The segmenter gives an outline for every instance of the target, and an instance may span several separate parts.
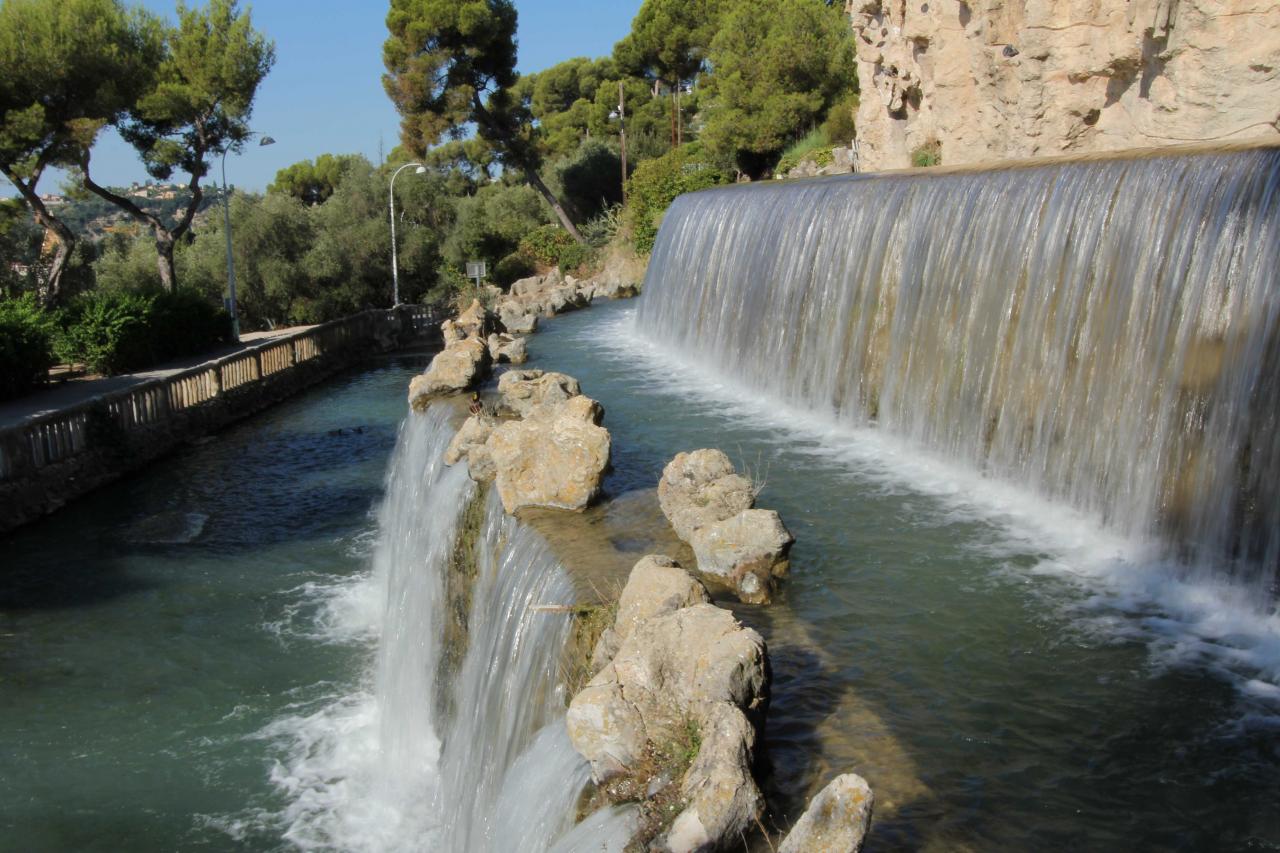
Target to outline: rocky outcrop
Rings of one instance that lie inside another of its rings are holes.
[[[579,511],[587,507],[596,498],[609,465],[611,441],[608,431],[600,425],[604,413],[599,403],[581,394],[577,380],[563,374],[513,370],[503,374],[499,381],[500,411],[517,419],[497,419],[484,412],[470,417],[455,435],[446,452],[445,462],[452,465],[466,461],[471,478],[479,482],[493,481],[507,513],[533,506]]]
[[[702,449],[676,455],[665,468],[658,485],[659,503],[678,536],[687,542],[691,541],[695,532],[704,526],[727,519],[753,506],[754,496],[751,481],[737,473],[727,455],[716,449]]]
[[[527,277],[513,283],[508,294],[498,299],[495,308],[497,318],[503,328],[510,334],[529,334],[537,330],[538,317],[547,318],[589,306],[594,298],[616,299],[633,297],[639,293],[639,279],[635,277],[634,262],[630,265],[620,262],[607,267],[598,278],[580,281],[571,275],[563,275],[557,267],[545,275]]]
[[[757,731],[766,707],[768,682],[765,644],[759,634],[738,624],[732,614],[711,604],[705,590],[667,557],[650,556],[636,564],[621,597],[616,621],[600,644],[615,643],[618,651],[571,701],[566,722],[573,745],[591,764],[594,778],[608,791],[642,792],[644,844],[652,840],[652,849],[678,851],[708,850],[734,843],[759,818],[763,800],[751,773]],[[656,800],[668,808],[645,810]],[[684,754],[689,746],[697,746],[694,756]],[[670,749],[673,739],[684,747]],[[681,740],[691,730],[696,737]]]
[[[1273,0],[1071,0],[978,0],[899,4],[872,0],[847,0],[857,47],[857,70],[862,93],[857,115],[859,169],[869,171],[910,166],[913,152],[939,145],[943,165],[1072,153],[1088,153],[1189,143],[1280,139],[1280,20]]]
[[[779,853],[810,853],[815,850],[830,853],[860,853],[870,825],[874,802],[874,796],[867,782],[856,774],[845,774],[835,778],[815,796],[804,813],[778,848]]]
[[[789,551],[794,539],[775,511],[754,509],[755,491],[750,480],[736,473],[730,460],[721,450],[703,449],[677,455],[665,468],[658,487],[659,501],[663,511],[678,536],[692,546],[700,572],[721,578],[734,588],[741,600],[748,603],[767,603],[772,597],[773,579],[785,575],[789,568]]]
[[[545,404],[560,404],[581,394],[580,386],[576,379],[561,373],[532,369],[507,371],[500,377],[498,388],[501,406],[508,412],[521,417],[527,416],[536,408]]]
[[[467,389],[486,375],[489,365],[488,347],[485,342],[477,338],[466,338],[447,344],[444,350],[436,355],[425,372],[411,380],[409,390],[409,403],[417,410],[424,408],[432,397],[455,393]]]
[[[824,149],[816,154],[805,158],[787,172],[785,177],[790,179],[816,177],[850,173],[857,170],[856,153],[852,146],[840,146],[829,149]]]
[[[494,466],[496,487],[505,509],[508,513],[535,506],[578,511],[586,508],[598,496],[604,472],[608,469],[611,441],[608,431],[599,425],[603,414],[600,404],[580,394],[562,403],[537,406],[522,420],[502,422],[484,444]]]
[[[508,334],[494,333],[489,335],[487,342],[490,357],[494,363],[523,364],[527,359],[527,343],[525,338],[513,336]]]
[[[789,551],[794,539],[775,511],[750,508],[730,518],[699,528],[690,540],[700,571],[724,578],[733,585],[741,599],[748,603],[765,603],[771,598],[771,579],[785,576],[789,569]]]

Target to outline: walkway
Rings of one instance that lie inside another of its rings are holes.
[[[303,331],[314,326],[299,326],[242,334],[240,343],[230,344],[183,359],[170,362],[147,371],[110,377],[99,377],[71,379],[15,400],[0,403],[0,429],[16,426],[29,418],[50,413],[76,405],[104,394],[129,388],[151,380],[163,378],[275,338]]]

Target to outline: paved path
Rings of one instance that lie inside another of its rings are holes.
[[[52,413],[78,404],[103,394],[128,388],[155,379],[163,378],[221,357],[276,338],[313,328],[312,326],[299,326],[263,332],[245,333],[238,344],[231,344],[142,372],[111,377],[77,378],[68,380],[18,399],[0,403],[0,430],[17,425],[31,417]]]

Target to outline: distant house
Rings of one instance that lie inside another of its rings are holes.
[[[53,194],[43,194],[39,196],[41,201],[46,207],[56,207],[64,205],[67,203],[67,199],[61,195]]]

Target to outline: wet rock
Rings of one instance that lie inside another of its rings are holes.
[[[469,338],[449,344],[434,357],[427,370],[410,381],[409,402],[416,411],[423,409],[432,397],[455,393],[468,388],[486,374],[489,365],[488,350],[484,341],[474,338]]]
[[[529,416],[523,420],[506,422],[497,427],[485,445],[492,458],[497,489],[506,511],[511,514],[525,507],[537,506],[582,511],[598,495],[603,475],[608,468],[611,441],[608,431],[598,425],[602,412],[598,403],[580,395],[564,401],[547,400],[527,410]],[[544,387],[561,389],[559,384],[546,382]]]
[[[857,774],[845,774],[837,777],[818,793],[779,847],[779,853],[807,853],[818,850],[834,853],[857,853],[862,850],[872,817],[874,796],[867,782]]]
[[[789,567],[789,551],[794,539],[774,510],[748,509],[728,519],[703,526],[695,531],[691,541],[700,571],[722,577],[735,586],[741,599],[749,603],[767,603],[771,596],[772,578],[786,575]]]
[[[522,417],[527,416],[535,407],[549,403],[560,403],[581,394],[580,387],[576,379],[561,373],[533,369],[508,371],[500,377],[498,388],[502,406],[507,410]]]
[[[736,473],[731,462],[723,452],[715,449],[703,449],[677,455],[665,468],[658,485],[659,501],[664,513],[681,539],[691,543],[695,532],[700,528],[732,517],[754,505],[754,492],[750,480]]]
[[[490,356],[494,363],[500,363],[523,364],[527,359],[527,348],[525,338],[496,333],[490,335],[487,342]]]

